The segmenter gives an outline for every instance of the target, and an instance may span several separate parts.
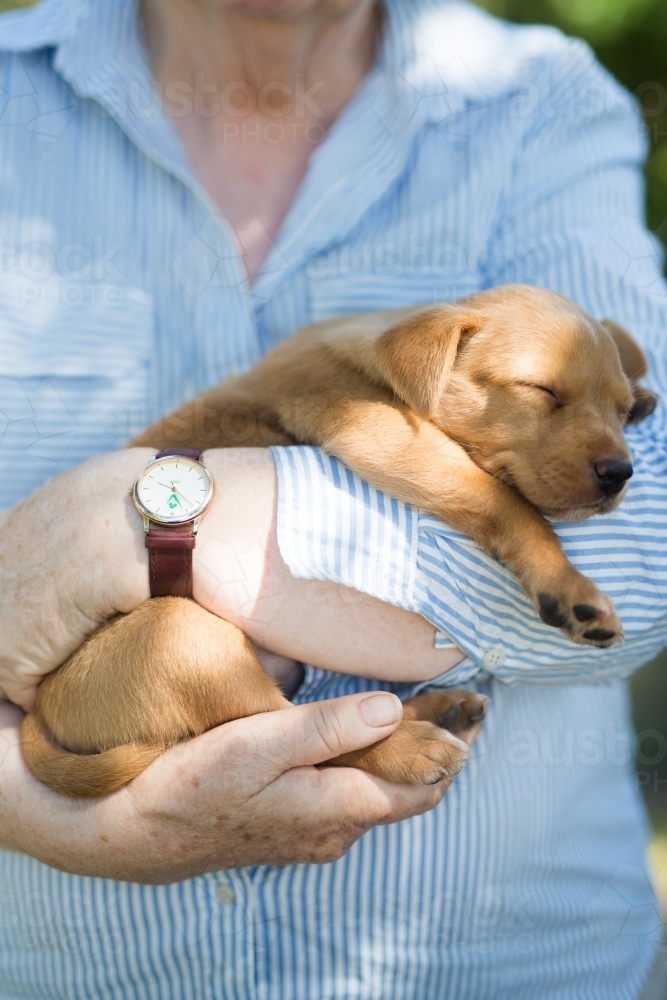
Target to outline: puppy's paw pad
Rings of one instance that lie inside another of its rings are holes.
[[[575,604],[572,609],[576,619],[582,623],[591,621],[594,618],[600,613],[598,609],[589,604]]]
[[[553,627],[562,628],[568,626],[568,615],[563,609],[557,597],[550,593],[543,592],[538,595],[539,613],[540,617],[545,624]]]
[[[623,629],[612,602],[604,595],[598,592],[593,583],[584,578],[585,584],[589,590],[594,587],[594,593],[590,595],[587,601],[578,602],[572,605],[573,618],[569,632],[574,641],[583,644],[595,645],[604,649],[623,639]]]
[[[467,730],[477,725],[483,720],[487,713],[490,702],[490,699],[485,696],[463,690],[461,699],[458,703],[458,715],[454,725],[445,725],[438,719],[438,724],[454,732]]]
[[[583,638],[596,642],[602,642],[610,640],[614,638],[616,634],[613,630],[604,628],[592,628],[583,633]]]
[[[490,699],[484,696],[476,696],[476,703],[470,705],[465,708],[467,719],[471,727],[480,723],[486,717],[490,703]]]
[[[459,724],[461,713],[460,703],[453,703],[438,717],[437,724],[442,728],[451,729]]]
[[[443,691],[434,691],[417,696],[404,704],[404,718],[409,719],[427,720],[442,728],[454,733],[466,731],[479,724],[487,713],[490,701],[487,697],[464,689],[448,689]]]

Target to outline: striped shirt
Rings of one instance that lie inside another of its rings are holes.
[[[0,504],[10,505],[50,476],[95,453],[114,448],[176,404],[254,362],[298,326],[344,312],[446,300],[511,280],[546,286],[567,294],[599,318],[609,315],[632,331],[648,351],[653,387],[667,393],[663,344],[667,305],[657,243],[643,227],[641,166],[645,144],[634,103],[595,62],[586,47],[549,29],[509,27],[466,4],[441,0],[387,0],[383,44],[376,65],[311,159],[307,175],[260,275],[250,287],[230,230],[192,173],[153,87],[137,21],[136,0],[46,0],[37,7],[0,17]],[[580,524],[557,525],[568,555],[616,601],[628,640],[608,652],[574,646],[540,623],[510,574],[445,525],[368,487],[316,448],[277,449],[280,548],[295,575],[339,581],[425,615],[436,625],[439,644],[457,643],[467,659],[438,683],[464,683],[492,695],[493,707],[470,762],[435,811],[368,833],[340,861],[329,865],[264,866],[213,873],[168,886],[147,886],[67,875],[20,854],[0,851],[0,1000],[200,1000],[597,1000],[632,1000],[641,993],[662,923],[644,864],[647,828],[632,770],[633,748],[649,775],[648,746],[633,743],[624,678],[665,644],[667,578],[665,407],[648,420],[628,431],[636,469],[628,496],[616,513]],[[412,689],[309,668],[294,700],[301,702],[383,687],[407,696]]]

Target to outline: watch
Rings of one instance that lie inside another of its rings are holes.
[[[131,491],[134,502],[144,519],[145,543],[149,551],[149,576],[151,597],[174,596],[192,598],[192,552],[195,547],[199,520],[206,511],[213,497],[213,482],[211,474],[201,461],[199,451],[182,448],[169,448],[159,452],[140,472]]]

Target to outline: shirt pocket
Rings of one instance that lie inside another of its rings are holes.
[[[153,297],[135,286],[61,283],[42,286],[15,280],[0,284],[0,509],[7,507],[39,486],[45,479],[95,454],[121,447],[138,431],[150,423],[149,375],[154,333]]]

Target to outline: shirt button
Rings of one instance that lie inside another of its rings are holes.
[[[233,905],[236,901],[236,896],[233,888],[228,884],[224,882],[216,883],[215,892],[216,898],[221,905],[226,906]]]
[[[483,656],[483,660],[484,666],[490,669],[501,667],[504,663],[506,659],[506,652],[500,647],[494,647],[487,649]]]

